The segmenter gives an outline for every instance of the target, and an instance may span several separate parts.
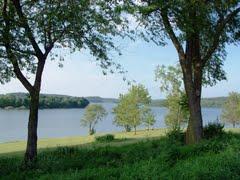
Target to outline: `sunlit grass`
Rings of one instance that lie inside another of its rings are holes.
[[[240,156],[239,151],[240,137],[240,133],[227,133],[217,134],[211,139],[204,139],[197,144],[191,145],[185,145],[184,140],[183,133],[174,133],[164,136],[166,129],[159,129],[154,131],[138,131],[136,136],[133,132],[127,133],[115,133],[115,137],[109,141],[103,141],[100,143],[94,140],[94,136],[62,138],[40,140],[39,144],[43,147],[39,152],[36,163],[32,164],[31,168],[27,169],[22,166],[23,157],[19,156],[14,156],[16,152],[4,154],[0,158],[0,179],[63,179],[152,179],[240,179]],[[5,143],[6,148],[10,143]],[[240,130],[233,129],[235,132]],[[64,147],[55,147],[60,145]],[[43,148],[47,146],[50,148]]]
[[[148,131],[144,130],[139,130],[136,135],[132,132],[121,132],[113,133],[115,137],[116,141],[115,141],[108,143],[100,143],[96,144],[92,143],[95,141],[95,136],[103,135],[105,133],[97,134],[94,136],[79,136],[75,137],[55,138],[43,139],[39,139],[38,144],[38,148],[41,152],[42,149],[59,147],[64,146],[78,146],[85,147],[100,146],[109,145],[116,146],[120,146],[126,144],[134,143],[146,139],[150,138],[154,138],[165,135],[167,131],[167,129],[156,129]],[[0,143],[0,156],[11,154],[22,155],[26,147],[26,141],[18,141],[16,142]],[[119,140],[124,140],[122,141],[117,141]]]

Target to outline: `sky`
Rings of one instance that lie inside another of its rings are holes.
[[[123,55],[119,56],[112,52],[110,53],[113,60],[114,61],[121,64],[124,69],[129,72],[125,75],[116,73],[112,74],[103,75],[101,68],[97,65],[92,56],[87,53],[87,51],[77,52],[73,54],[67,53],[62,68],[59,68],[57,61],[52,61],[48,58],[43,75],[41,93],[60,94],[83,97],[90,96],[99,96],[104,97],[117,98],[120,93],[126,93],[129,87],[129,85],[123,80],[123,76],[130,80],[134,80],[138,83],[142,84],[148,89],[150,94],[153,99],[165,98],[165,94],[160,91],[159,86],[159,82],[155,81],[154,71],[157,65],[176,65],[178,62],[178,57],[176,51],[171,43],[163,47],[155,45],[154,43],[149,43],[139,40],[136,41],[120,40],[117,42]],[[229,92],[234,91],[240,92],[240,47],[232,46],[233,45],[227,47],[227,58],[224,65],[224,69],[227,73],[227,81],[219,82],[215,87],[203,87],[203,97],[210,97],[227,96]],[[17,79],[12,79],[11,82],[4,85],[0,85],[0,94],[15,92],[26,92],[25,89]],[[24,73],[32,80],[31,75]]]

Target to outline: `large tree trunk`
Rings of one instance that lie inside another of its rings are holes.
[[[200,106],[201,97],[197,95],[193,92],[192,94],[188,95],[189,99],[188,101],[189,105],[190,117],[188,124],[187,130],[186,133],[186,142],[187,144],[191,144],[199,142],[202,138],[202,134],[203,130],[202,123],[201,104]]]
[[[39,91],[35,91],[31,93],[30,94],[30,111],[28,125],[28,129],[27,146],[25,156],[25,163],[26,165],[29,163],[34,162],[35,158],[36,160],[37,152],[37,134],[38,120],[38,116],[39,98]]]
[[[186,43],[186,56],[184,60],[181,60],[181,64],[183,72],[185,89],[188,98],[188,102],[190,114],[190,117],[186,133],[186,142],[187,144],[191,144],[199,142],[202,138],[203,133],[201,107],[201,103],[202,81],[202,71],[203,65],[201,60],[200,53],[199,35],[198,34],[194,34],[189,37],[189,39]]]

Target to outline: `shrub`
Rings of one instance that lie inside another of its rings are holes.
[[[209,139],[214,137],[221,136],[224,132],[223,127],[224,129],[224,125],[220,123],[210,123],[204,127],[203,130],[203,134],[205,139]]]
[[[95,137],[95,140],[98,142],[110,142],[114,140],[115,139],[114,135],[110,134],[106,134],[106,135]]]
[[[177,128],[178,129],[173,129],[167,133],[167,136],[170,140],[182,143],[184,143],[184,133],[181,129]]]

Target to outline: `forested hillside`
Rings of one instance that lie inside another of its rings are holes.
[[[115,98],[104,98],[96,96],[86,97],[76,97],[64,95],[45,94],[41,94],[40,99],[40,107],[41,109],[62,108],[82,108],[86,107],[89,103],[118,103],[119,100]],[[0,95],[0,108],[20,108],[24,109],[29,107],[29,97],[27,93],[8,93],[10,94]],[[212,98],[203,98],[202,101],[202,107],[222,107],[222,106],[226,100],[226,97],[216,97]],[[155,106],[164,107],[166,106],[166,100],[164,99],[155,99],[151,101],[151,106]]]
[[[202,98],[202,103],[201,101],[202,107],[218,107],[218,108],[222,107],[222,106],[226,101],[227,97],[216,97],[212,98]],[[165,107],[166,105],[166,100],[162,99],[158,100],[154,99],[156,100],[152,100],[152,106],[156,106]]]
[[[40,103],[39,105],[41,109],[63,108],[85,108],[89,103],[89,101],[85,98],[80,97],[76,97],[61,95],[41,94],[40,97]],[[29,107],[29,95],[26,93],[8,93],[10,94],[0,95],[0,108],[6,108],[8,109],[13,108],[17,108],[24,109]]]

